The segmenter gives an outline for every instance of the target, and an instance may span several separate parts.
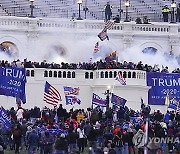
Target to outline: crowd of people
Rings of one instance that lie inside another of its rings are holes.
[[[27,150],[27,154],[36,154],[38,150],[42,154],[76,154],[84,152],[91,154],[127,154],[134,153],[143,154],[146,146],[149,154],[155,154],[159,152],[178,153],[180,152],[180,144],[179,140],[180,134],[180,114],[173,111],[168,111],[163,115],[159,110],[152,113],[150,107],[142,103],[140,111],[134,111],[126,106],[122,106],[109,108],[104,111],[100,106],[93,109],[87,107],[87,110],[79,109],[67,111],[61,104],[55,109],[49,109],[45,106],[41,111],[37,106],[29,110],[23,109],[20,105],[16,111],[14,108],[7,110],[7,113],[11,119],[11,127],[9,130],[4,127],[3,123],[0,123],[0,150],[2,154],[6,149],[15,151],[15,153],[19,153],[23,150]],[[174,139],[169,142],[163,142],[164,140],[157,142],[156,138],[167,138],[171,137]],[[148,142],[146,143],[141,139],[145,136],[147,127],[148,128]],[[149,121],[148,127],[145,126],[147,121]]]
[[[159,65],[156,65],[152,66],[147,64],[143,64],[142,61],[140,61],[136,64],[132,62],[128,62],[126,61],[120,62],[112,61],[108,62],[100,60],[96,62],[91,62],[67,63],[61,62],[61,64],[53,63],[55,62],[49,63],[45,60],[42,62],[24,61],[20,61],[19,59],[15,61],[14,61],[10,63],[10,62],[4,60],[0,60],[0,66],[5,67],[16,67],[35,68],[40,68],[59,69],[81,69],[90,70],[109,69],[127,69],[138,70],[142,70],[148,72],[158,72],[171,73],[166,65],[166,67],[164,67],[160,68]],[[180,69],[178,68],[177,68],[173,70],[172,73],[180,73]]]

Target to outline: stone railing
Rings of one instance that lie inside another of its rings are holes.
[[[65,19],[45,18],[35,18],[17,17],[1,16],[0,19],[0,28],[4,26],[4,27],[9,28],[14,28],[23,27],[28,29],[31,28],[40,30],[44,28],[48,28],[50,30],[56,29],[57,30],[62,28],[65,29],[77,29],[82,30],[80,29],[98,30],[102,30],[104,27],[104,21],[100,20],[81,20],[83,21]],[[180,25],[179,23],[175,24],[163,23],[156,22],[149,24],[136,24],[136,23],[132,21],[133,22],[128,22],[116,23],[111,30],[111,32],[116,31],[121,31],[140,32],[155,32],[168,34],[169,33],[180,33]]]
[[[44,73],[43,77],[46,78],[69,78],[73,79],[78,78],[77,72],[78,71],[78,75],[79,74],[83,75],[83,78],[88,80],[89,79],[114,79],[117,75],[118,72],[120,72],[123,77],[123,78],[134,79],[141,79],[146,80],[146,73],[145,71],[135,70],[117,69],[106,69],[91,71],[92,70],[76,70],[68,69],[70,70],[64,69],[50,69],[26,68],[26,76],[29,77],[35,77],[36,75],[36,73],[40,73],[42,72]],[[39,70],[44,70],[42,71],[37,71]]]

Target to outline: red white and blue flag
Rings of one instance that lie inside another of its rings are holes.
[[[119,81],[122,85],[126,85],[126,82],[125,77],[124,79],[119,71],[115,79],[115,80]]]
[[[76,88],[64,86],[64,90],[65,96],[72,95],[79,95],[80,88],[78,87]]]
[[[76,104],[76,103],[80,105],[81,104],[81,100],[78,98],[77,99],[77,95],[79,95],[80,89],[79,87],[75,88],[66,86],[64,86],[64,91],[66,103],[66,105],[72,105]]]
[[[47,103],[53,105],[55,108],[60,100],[61,102],[61,97],[59,92],[57,92],[59,91],[55,89],[57,88],[55,88],[46,81],[45,85],[44,94],[44,99],[43,100]]]
[[[106,101],[101,98],[101,97],[94,93],[93,92],[92,103],[93,104],[94,104],[98,106],[105,107],[106,107]]]
[[[103,30],[98,34],[98,36],[102,42],[103,41],[106,39],[109,40],[109,38],[107,34],[107,30],[108,30],[112,29],[115,23],[111,21],[107,21],[105,24],[105,26]]]
[[[80,105],[81,104],[81,100],[79,99],[75,96],[65,96],[66,101],[66,105],[72,105],[76,104],[76,103]]]
[[[113,105],[120,106],[125,106],[125,105],[127,101],[127,100],[123,98],[112,93],[111,102]]]
[[[99,39],[102,41],[107,40],[105,39],[109,40],[109,38],[107,34],[107,29],[105,27],[98,35]]]

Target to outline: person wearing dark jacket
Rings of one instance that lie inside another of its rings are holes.
[[[128,153],[128,145],[130,138],[129,133],[128,135],[127,130],[123,130],[122,141],[123,141],[124,149],[123,153],[126,153],[124,154]]]
[[[68,135],[68,140],[69,148],[70,152],[77,150],[77,142],[78,136],[76,132],[75,132],[71,129],[70,128]]]
[[[105,18],[106,22],[108,19],[109,21],[112,15],[112,7],[108,1],[104,8],[105,12]]]
[[[119,15],[117,15],[113,18],[114,22],[115,23],[120,23],[120,19]]]
[[[28,154],[36,153],[36,151],[39,145],[39,136],[37,134],[35,129],[33,129],[31,133],[29,135],[27,143],[29,145],[28,150]]]
[[[21,144],[21,140],[22,134],[20,126],[20,124],[16,125],[18,126],[13,130],[13,137],[15,148],[15,153],[19,153],[19,148]]]
[[[4,149],[6,148],[3,140],[3,138],[0,134],[0,154],[4,154]]]
[[[163,7],[162,10],[163,18],[164,22],[168,22],[168,15],[169,15],[171,11],[168,7],[167,5]]]
[[[115,135],[113,140],[116,146],[116,153],[121,154],[123,154],[123,148],[122,135],[121,131],[118,131],[117,135]]]
[[[44,143],[44,154],[52,154],[53,148],[54,139],[53,138],[48,131],[45,132]]]
[[[65,137],[65,134],[62,133],[60,136],[60,138],[59,136],[55,142],[55,153],[53,154],[67,154],[68,152],[68,145],[67,141]]]
[[[97,134],[98,136],[97,131],[97,130],[92,127],[91,126],[91,130],[89,132],[88,137],[87,135],[89,146],[90,147],[94,148],[92,149],[95,150],[96,150]]]
[[[63,122],[64,122],[64,118],[66,113],[65,110],[65,108],[64,110],[61,103],[58,109],[57,108],[57,113],[58,119],[59,119]]]

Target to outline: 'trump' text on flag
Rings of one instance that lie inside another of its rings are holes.
[[[0,95],[10,96],[19,98],[24,103],[26,103],[26,95],[25,91],[26,77],[26,72],[25,68],[19,68],[15,67],[11,68],[7,67],[9,68],[0,67]]]
[[[106,107],[106,101],[104,101],[101,97],[94,93],[93,92],[92,100],[92,104],[94,104],[102,107]]]
[[[9,130],[10,128],[11,130],[11,120],[8,116],[6,111],[2,106],[0,109],[0,122],[4,124],[5,128]]]

